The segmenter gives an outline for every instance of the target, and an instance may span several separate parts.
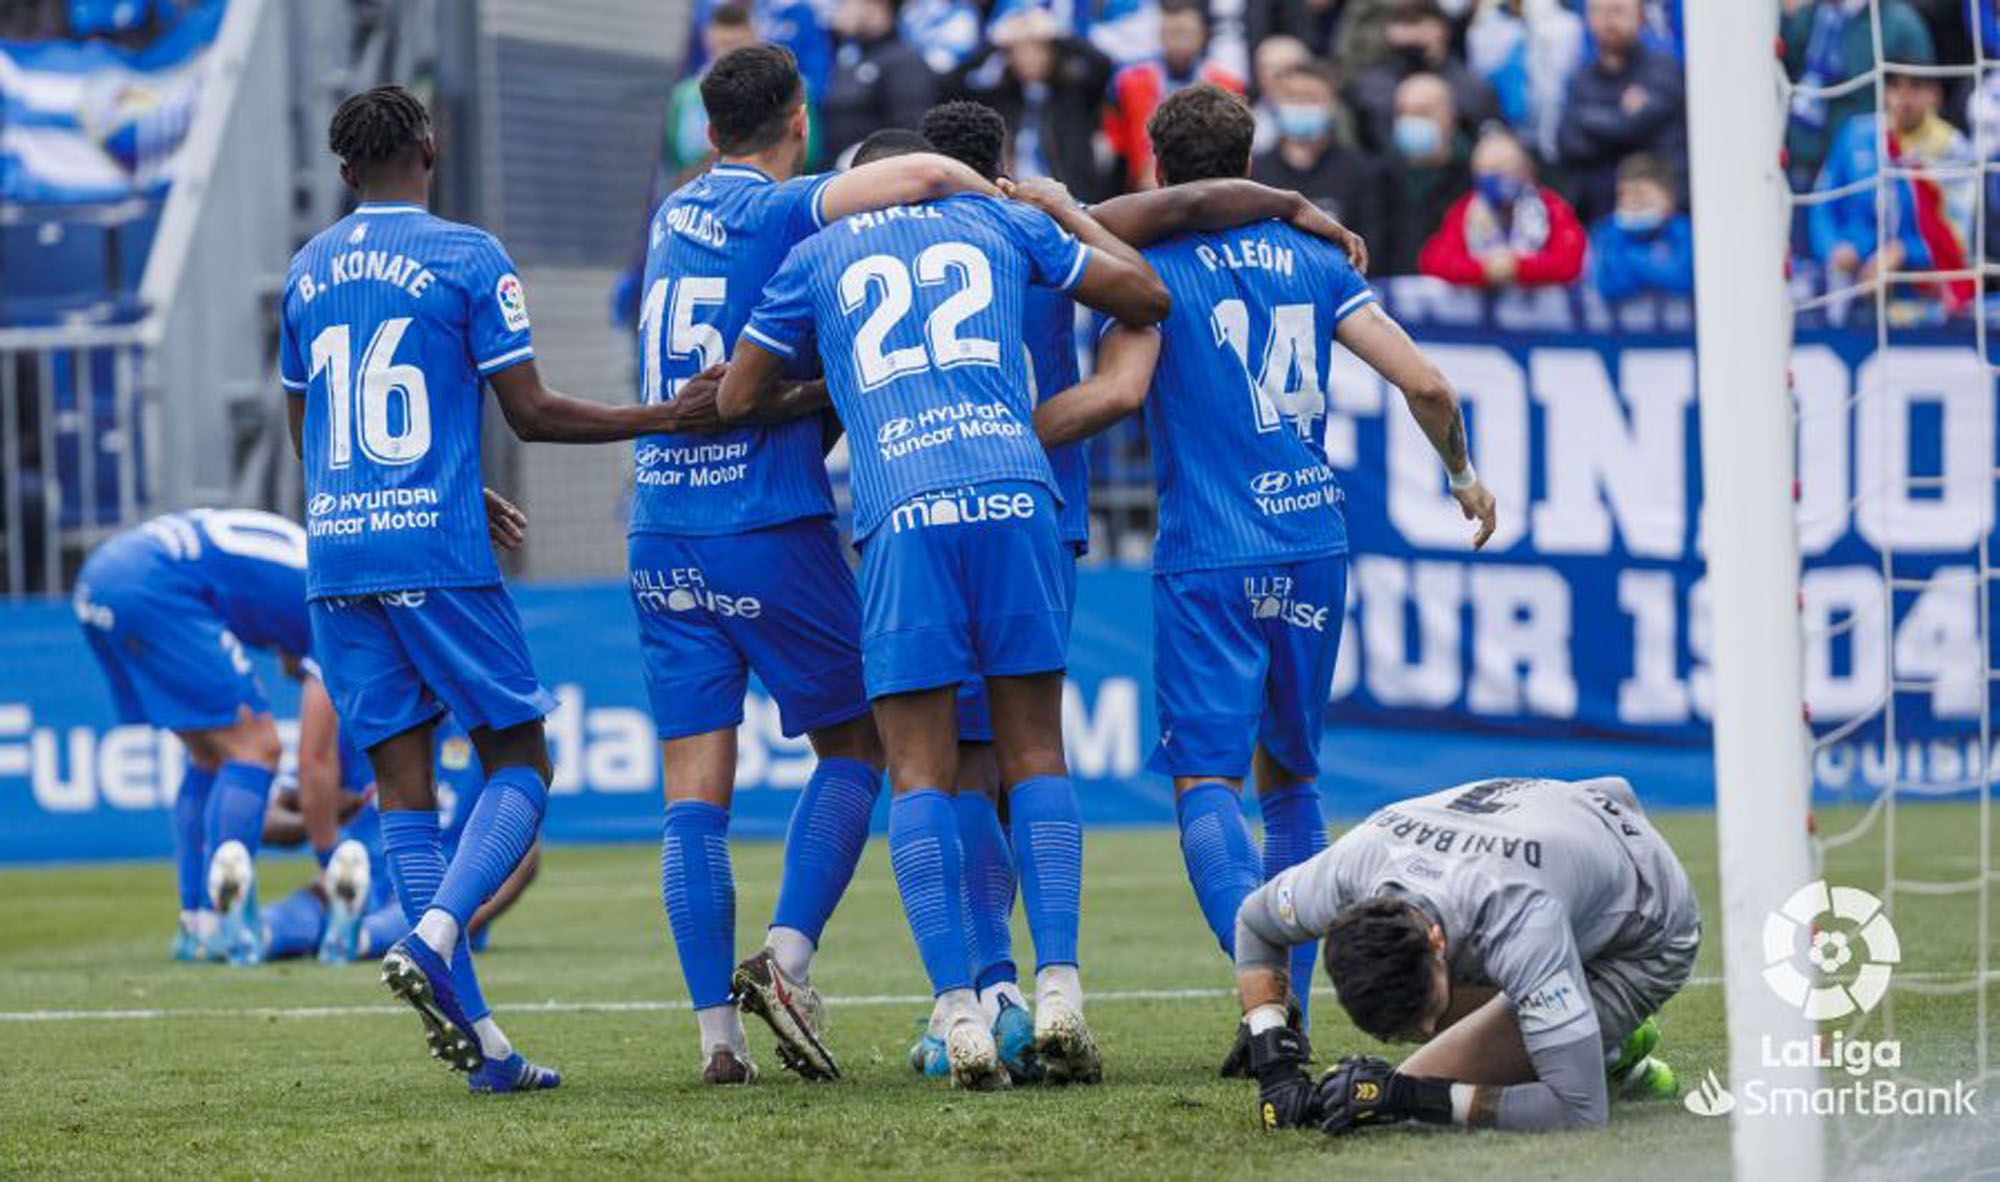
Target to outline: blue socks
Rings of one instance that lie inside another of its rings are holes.
[[[1262,796],[1260,802],[1264,823],[1263,874],[1266,881],[1288,867],[1304,862],[1328,846],[1319,793],[1314,782],[1292,784]],[[1318,941],[1296,946],[1292,952],[1291,985],[1300,1005],[1309,1017],[1311,985],[1317,960]]]
[[[537,771],[522,765],[501,768],[489,777],[468,818],[456,853],[438,886],[433,905],[449,913],[462,933],[478,908],[491,898],[511,875],[537,837],[547,797],[547,786]]]
[[[433,904],[446,873],[438,815],[434,810],[382,811],[381,828],[384,851],[392,881],[407,924],[414,925]],[[467,1016],[476,1021],[491,1013],[477,979],[461,924],[461,933],[449,963],[454,990]]]
[[[936,995],[972,987],[967,889],[952,796],[938,788],[921,788],[893,796],[889,814],[889,846],[893,871],[919,953]]]
[[[1011,922],[1016,886],[1015,868],[1006,832],[1002,828],[994,802],[981,791],[961,791],[952,798],[958,837],[962,851],[973,938],[972,950],[975,988],[983,990],[998,983],[1017,981],[1017,970],[1012,958]]]
[[[260,766],[236,762],[224,762],[215,774],[211,789],[211,801],[207,815],[210,826],[210,853],[228,840],[239,840],[254,858],[260,850],[264,823],[274,771]]]
[[[1068,777],[1046,776],[1023,781],[1013,786],[1009,795],[1010,821],[1026,913],[1036,952],[1038,969],[1078,963],[1078,938],[1082,868],[1082,822],[1073,783]]]
[[[820,760],[791,816],[783,853],[783,874],[771,926],[795,929],[817,945],[827,922],[850,883],[868,839],[870,820],[883,778],[880,772],[864,762],[841,757]]]
[[[1225,955],[1233,959],[1236,916],[1243,901],[1260,884],[1259,861],[1243,819],[1240,799],[1234,789],[1218,781],[1196,784],[1178,796],[1176,807],[1185,866],[1201,910]]]
[[[266,959],[280,959],[312,955],[316,953],[325,924],[326,906],[315,892],[309,888],[299,890],[263,910],[262,917],[266,938]]]
[[[181,911],[200,911],[210,908],[206,884],[206,868],[210,852],[205,814],[208,806],[215,772],[189,763],[186,767],[172,808],[173,846]]]
[[[695,1010],[728,1005],[734,961],[735,891],[727,838],[729,815],[725,809],[705,801],[677,801],[667,806],[662,848],[662,895],[679,958]]]

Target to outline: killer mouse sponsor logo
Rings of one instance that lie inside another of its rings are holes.
[[[929,495],[906,502],[896,507],[891,514],[892,531],[898,533],[908,530],[982,523],[998,523],[1034,517],[1036,507],[1034,495],[1024,491],[979,494],[969,488]]]
[[[1255,620],[1278,620],[1290,626],[1322,633],[1326,631],[1330,616],[1330,607],[1301,602],[1295,598],[1295,580],[1289,576],[1265,576],[1243,578],[1243,590]]]
[[[635,602],[642,610],[654,613],[678,613],[705,611],[723,618],[757,619],[763,612],[762,600],[754,596],[732,595],[710,585],[703,571],[698,568],[634,569],[629,579]]]

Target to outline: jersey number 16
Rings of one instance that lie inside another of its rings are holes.
[[[360,361],[361,378],[358,401],[353,380],[352,333],[350,324],[328,325],[314,339],[311,346],[312,378],[326,374],[329,403],[330,452],[328,466],[340,470],[351,466],[357,425],[361,452],[377,465],[398,466],[414,463],[427,453],[433,441],[428,393],[423,371],[415,364],[394,362],[394,356],[413,320],[407,316],[384,320],[377,328]]]

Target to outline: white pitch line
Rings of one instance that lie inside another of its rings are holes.
[[[0,1011],[0,1023],[96,1021],[154,1021],[179,1019],[284,1018],[308,1019],[402,1014],[407,1007],[390,1005],[288,1007],[195,1007]],[[543,1013],[558,1014],[686,1012],[688,1001],[647,999],[631,1001],[571,1002],[550,999],[537,1002],[511,1003],[502,1007],[506,1013]],[[1232,988],[1199,988],[1087,991],[1087,1000],[1094,1003],[1212,1000],[1236,996]],[[933,1003],[929,995],[875,994],[827,997],[828,1007],[920,1007]],[[1965,980],[1967,973],[1910,972],[1897,974],[1900,978],[1919,982]],[[1683,988],[1717,988],[1723,984],[1721,977],[1692,977]]]

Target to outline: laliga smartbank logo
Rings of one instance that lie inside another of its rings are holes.
[[[1902,960],[1899,940],[1879,897],[1850,887],[1831,887],[1821,879],[1802,888],[1766,918],[1763,931],[1764,979],[1778,997],[1801,1010],[1807,1019],[1828,1020],[1873,1010],[1888,990],[1893,966]]]
[[[1896,966],[1902,959],[1900,942],[1881,900],[1869,892],[1816,880],[1799,889],[1765,919],[1763,930],[1764,982],[1776,996],[1814,1023],[1868,1014],[1885,998]],[[1978,1088],[1960,1079],[1948,1087],[1927,1087],[1873,1074],[1903,1068],[1903,1048],[1900,1040],[1851,1037],[1839,1029],[1802,1039],[1777,1039],[1767,1034],[1760,1039],[1760,1059],[1764,1068],[1809,1069],[1827,1073],[1837,1081],[1812,1088],[1776,1085],[1760,1077],[1741,1082],[1733,1092],[1712,1068],[1682,1099],[1688,1111],[1701,1117],[1721,1116],[1740,1110],[1744,1115],[1976,1116]]]

